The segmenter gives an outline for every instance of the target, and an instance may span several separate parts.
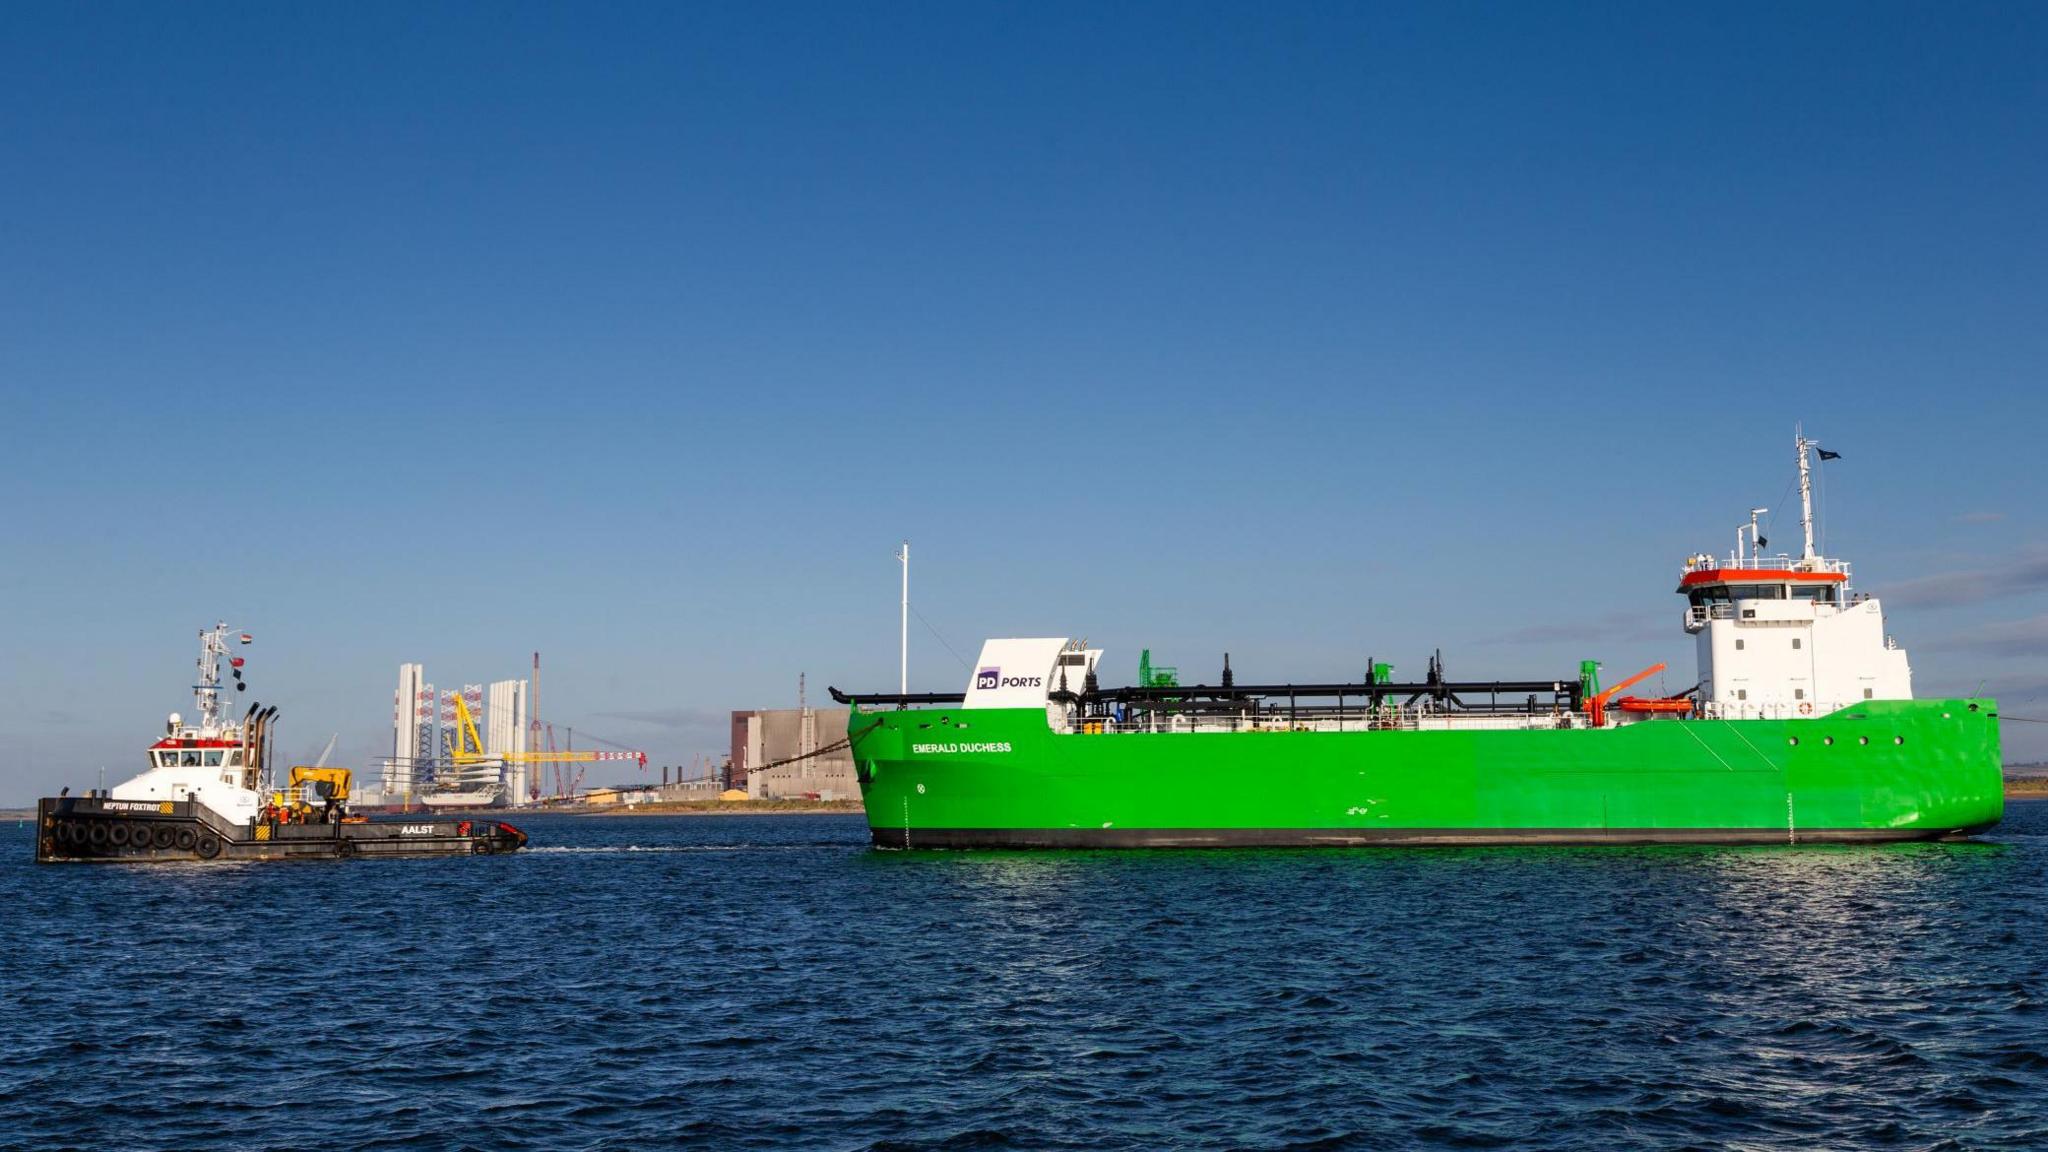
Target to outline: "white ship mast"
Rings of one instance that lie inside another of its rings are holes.
[[[219,732],[222,728],[220,702],[220,663],[228,651],[226,641],[229,630],[224,622],[217,622],[215,629],[201,632],[202,650],[197,662],[197,682],[194,687],[199,730],[208,734]]]
[[[1803,540],[1802,560],[1810,563],[1817,558],[1815,544],[1809,450],[1818,446],[1816,442],[1803,437],[1803,427],[1797,426],[1795,431],[1801,504]]]

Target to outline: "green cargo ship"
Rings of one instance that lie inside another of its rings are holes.
[[[1662,665],[1603,690],[1595,663],[1557,680],[1454,682],[1432,658],[1425,680],[1398,683],[1387,665],[1370,663],[1361,682],[1340,684],[1235,684],[1226,658],[1217,685],[1184,685],[1143,658],[1138,685],[1106,690],[1096,677],[1101,651],[1059,637],[989,640],[963,693],[833,694],[851,705],[848,736],[875,846],[891,848],[1147,847],[1551,843],[1793,843],[1938,839],[1971,835],[1999,822],[2003,806],[1997,707],[1991,699],[1913,700],[1906,654],[1887,637],[1879,601],[1850,592],[1849,565],[1814,552],[1808,439],[1797,438],[1805,546],[1801,555],[1762,556],[1756,509],[1730,557],[1689,556],[1678,580],[1699,659],[1699,685],[1675,697],[1623,695]]]

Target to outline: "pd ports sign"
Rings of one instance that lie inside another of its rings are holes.
[[[1017,708],[1045,706],[1050,685],[1054,682],[1054,670],[1060,653],[1067,645],[1066,638],[1012,638],[986,640],[971,680],[965,703],[967,708]]]

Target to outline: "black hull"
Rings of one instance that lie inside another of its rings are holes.
[[[1424,847],[1544,845],[1744,845],[1838,843],[1874,843],[1960,839],[1991,828],[1992,824],[1941,831],[1868,829],[1799,829],[1794,840],[1784,828],[1766,829],[1388,829],[1365,832],[1353,829],[916,829],[877,827],[870,832],[873,847],[885,849],[1067,849],[1322,847]]]
[[[142,863],[156,862],[407,857],[498,854],[524,847],[527,836],[510,826],[485,820],[393,820],[354,824],[230,824],[202,806],[188,802],[128,802],[89,797],[46,798],[38,803],[37,862]]]

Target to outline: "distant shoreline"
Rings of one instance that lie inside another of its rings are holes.
[[[704,817],[796,815],[864,814],[864,806],[856,801],[693,801],[687,802],[646,804],[629,807],[618,805],[579,809],[564,813],[580,816],[664,817]]]

